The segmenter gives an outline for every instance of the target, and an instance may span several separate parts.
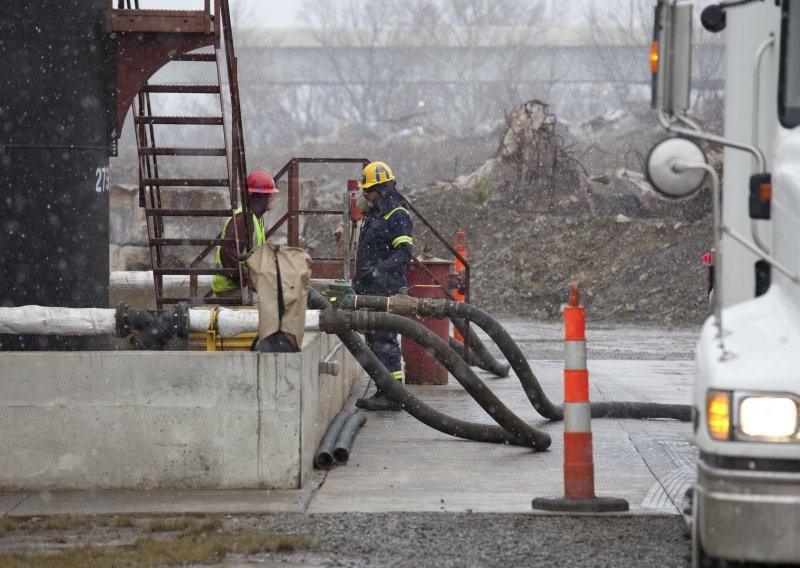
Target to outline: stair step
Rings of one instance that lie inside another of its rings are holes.
[[[147,217],[231,217],[231,210],[199,209],[165,209],[147,209],[145,213]]]
[[[199,61],[212,62],[216,61],[216,53],[182,53],[173,58],[174,61]]]
[[[226,156],[226,148],[208,148],[172,147],[139,147],[138,151],[140,155],[160,155],[183,156]]]
[[[223,120],[221,116],[137,116],[133,118],[137,124],[170,124],[193,125],[223,125]]]
[[[220,89],[219,85],[211,84],[148,84],[143,86],[141,92],[160,93],[219,93]]]
[[[152,186],[159,186],[206,187],[215,186],[228,187],[229,183],[227,178],[142,178],[142,184]]]
[[[236,239],[208,238],[204,239],[200,238],[154,238],[150,240],[150,246],[200,246],[209,245],[213,246],[224,245],[235,245]]]

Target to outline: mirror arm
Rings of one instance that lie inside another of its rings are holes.
[[[763,152],[757,147],[751,144],[736,141],[702,131],[699,131],[678,126],[666,115],[662,109],[658,109],[657,114],[658,120],[661,126],[666,130],[671,133],[693,139],[705,140],[714,143],[746,151],[753,155],[757,162],[757,171],[760,173],[766,173],[766,161]]]

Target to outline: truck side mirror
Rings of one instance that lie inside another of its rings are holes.
[[[674,114],[675,110],[688,111],[691,82],[692,4],[677,0],[659,0],[656,6],[653,39],[650,55],[652,79],[652,107],[667,114]]]
[[[694,142],[688,139],[675,137],[663,140],[654,146],[648,155],[646,163],[646,176],[651,185],[663,196],[672,199],[679,199],[687,197],[695,193],[701,186],[706,174],[705,170],[678,168],[674,166],[684,163],[707,163],[705,155],[700,147]]]

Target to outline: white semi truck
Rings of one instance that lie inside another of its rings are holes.
[[[694,440],[699,451],[697,480],[693,494],[692,544],[694,566],[750,564],[800,564],[800,277],[800,49],[800,0],[737,0],[707,6],[700,17],[704,28],[725,35],[725,132],[723,137],[704,132],[689,115],[692,5],[683,1],[659,0],[656,7],[654,42],[651,57],[653,76],[653,104],[663,128],[675,135],[653,147],[646,166],[652,184],[665,195],[679,199],[688,196],[707,179],[714,187],[714,288],[712,313],[703,327],[698,345],[694,401]],[[722,189],[696,142],[702,140],[725,145]]]

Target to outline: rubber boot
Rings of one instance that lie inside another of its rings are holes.
[[[402,405],[399,403],[389,398],[379,389],[375,394],[367,398],[360,398],[356,400],[355,405],[358,408],[368,411],[398,411],[402,409]]]

